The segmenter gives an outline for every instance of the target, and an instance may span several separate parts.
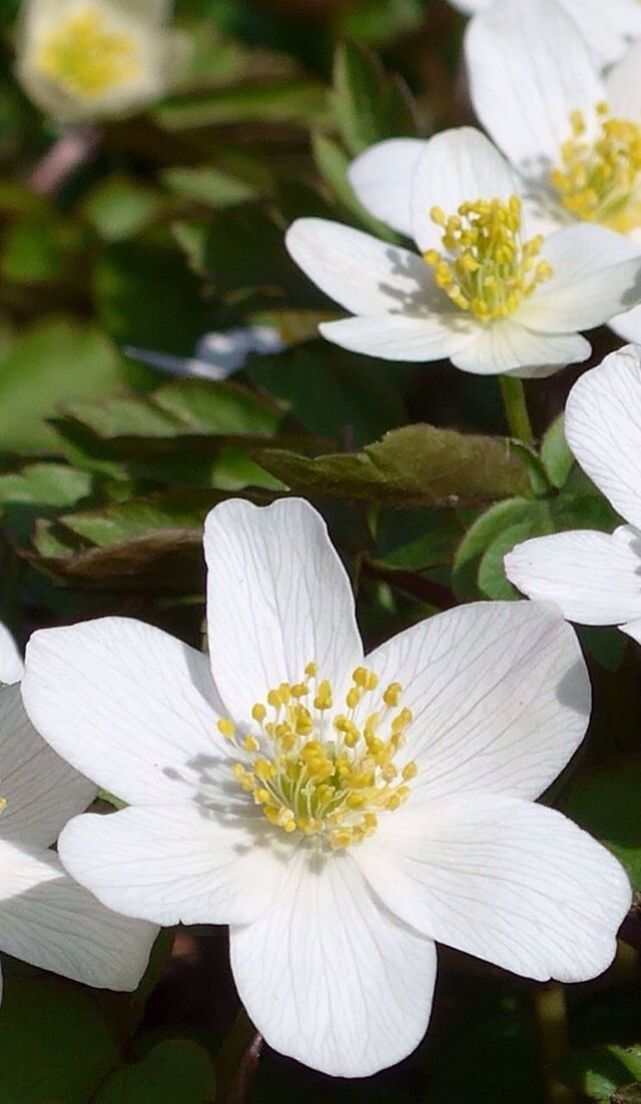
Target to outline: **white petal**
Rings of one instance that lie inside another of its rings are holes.
[[[591,114],[596,104],[605,98],[604,90],[587,47],[576,25],[553,0],[496,0],[492,7],[471,22],[466,32],[466,53],[472,101],[480,121],[492,137],[524,175],[545,181],[549,167],[557,163],[561,144],[570,135],[570,113],[577,108]]]
[[[376,894],[400,917],[434,939],[522,975],[542,981],[553,977],[566,982],[584,981],[600,974],[610,965],[616,951],[616,933],[631,904],[631,888],[622,867],[607,850],[555,810],[516,799],[483,794],[466,794],[413,810],[411,805],[386,817],[375,835],[354,852]]]
[[[145,969],[158,928],[141,921],[128,919],[110,912],[65,873],[56,855],[50,852],[24,848],[2,841],[0,847],[0,946],[3,951],[26,962],[95,987],[129,991],[135,989]]]
[[[361,204],[372,214],[406,236],[412,235],[411,206],[412,177],[418,160],[426,145],[424,140],[410,138],[393,138],[379,143],[368,149],[352,162],[348,171],[349,181]]]
[[[0,838],[36,846],[47,847],[55,841],[59,832],[69,818],[85,810],[95,795],[95,786],[60,758],[38,734],[27,716],[21,699],[20,688],[16,686],[0,688],[0,795],[7,801],[0,817]]]
[[[283,682],[295,683],[303,680],[305,666],[312,661],[318,665],[318,679],[329,679],[337,697],[362,657],[362,647],[355,618],[353,595],[348,577],[330,541],[323,518],[302,499],[288,499],[262,509],[242,500],[228,500],[211,511],[205,525],[205,551],[208,569],[207,595],[209,651],[216,684],[232,717],[249,720],[252,704],[263,701],[268,691]]]
[[[426,362],[452,357],[474,340],[474,325],[461,312],[447,309],[444,313],[421,318],[388,314],[374,317],[366,316],[321,324],[319,328],[322,335],[328,340],[348,350],[388,360],[414,362]]]
[[[374,314],[386,312],[427,312],[429,301],[437,299],[437,291],[430,270],[420,257],[409,251],[381,241],[366,233],[338,223],[316,218],[306,218],[295,221],[286,234],[286,245],[294,260],[311,280],[326,294],[347,310],[356,314]]]
[[[609,326],[616,334],[627,342],[631,342],[641,345],[641,306],[637,306],[630,310],[615,316],[609,320]]]
[[[164,925],[200,923],[220,924],[249,922],[260,915],[271,901],[284,875],[284,862],[292,850],[291,844],[261,817],[225,817],[195,804],[130,808],[106,816],[91,814],[73,819],[60,835],[59,852],[65,867],[78,882],[88,888],[107,908]],[[279,834],[287,845],[283,856],[278,850]]]
[[[493,0],[449,0],[449,3],[458,10],[470,15],[478,11],[484,10],[490,6]]]
[[[403,752],[418,764],[418,774],[411,784],[413,798],[423,801],[479,789],[533,799],[545,790],[564,767],[584,737],[590,710],[590,687],[587,672],[574,631],[563,620],[557,607],[523,602],[474,603],[434,616],[395,637],[367,657],[367,665],[377,672],[382,686],[398,681],[403,688],[400,705],[411,709],[413,716]]]
[[[605,358],[601,365],[586,373],[574,386],[567,402],[565,432],[569,445],[582,467],[620,514],[636,528],[641,529],[641,351],[628,346]]]
[[[628,50],[617,64],[613,66],[606,78],[607,100],[613,116],[630,120],[641,123],[641,96],[638,77],[641,60],[641,42],[632,48]],[[641,37],[641,5],[635,0],[634,7],[638,22],[637,38]]]
[[[411,199],[412,207],[412,230],[414,238],[421,252],[441,248],[442,229],[429,218],[432,207],[438,207],[448,216],[455,213],[462,202],[483,199],[506,199],[519,190],[515,175],[501,154],[480,131],[469,127],[462,127],[441,132],[426,142],[414,173]]]
[[[505,558],[506,573],[515,586],[530,598],[556,602],[569,620],[592,625],[615,625],[641,616],[641,535],[628,527],[617,530],[613,535],[590,531],[571,531],[533,539],[516,546]]]
[[[217,730],[218,703],[206,657],[162,631],[138,621],[113,617],[35,633],[27,647],[26,672],[22,687],[25,706],[36,727],[57,752],[96,783],[129,803],[148,804],[186,800],[221,773],[228,752]]]
[[[0,683],[13,684],[21,680],[24,670],[24,665],[19,651],[12,635],[4,624],[0,622]]]
[[[641,37],[641,6],[637,0],[561,0],[566,11],[574,17],[598,64],[608,65],[620,58],[626,53],[633,42]],[[608,100],[616,114],[624,114],[628,119],[637,117],[621,111],[620,106],[612,92],[611,81],[617,66],[610,71],[606,80],[608,91]],[[634,84],[638,83],[635,76]],[[615,85],[619,81],[615,78]]]
[[[620,630],[640,644],[641,642],[641,619],[636,620],[619,626]]]
[[[567,333],[600,325],[627,307],[634,306],[641,298],[641,249],[629,239],[604,228],[583,223],[560,229],[546,239],[542,254],[554,269],[551,278],[538,286],[531,296],[522,303],[515,317],[526,326],[547,333]]]
[[[513,374],[524,378],[550,375],[560,367],[587,359],[591,351],[589,343],[580,335],[574,334],[535,332],[515,319],[502,319],[476,326],[474,337],[462,350],[451,354],[452,363],[458,368],[471,373],[484,375]]]
[[[323,857],[301,846],[289,867],[286,880],[273,907],[253,925],[231,928],[231,963],[239,995],[251,1019],[271,1047],[331,1076],[368,1076],[405,1058],[421,1041],[429,1019],[436,968],[434,944],[405,926],[374,901],[353,859],[348,855]]]

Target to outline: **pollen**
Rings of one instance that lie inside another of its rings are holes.
[[[612,117],[607,103],[598,103],[595,109],[595,125],[589,130],[585,115],[577,110],[570,115],[570,135],[560,148],[560,164],[550,173],[551,183],[558,193],[563,206],[577,218],[602,224],[620,233],[627,233],[641,225],[641,127],[634,122]]]
[[[509,317],[537,286],[552,275],[552,269],[546,261],[538,259],[544,240],[540,235],[523,242],[521,231],[521,202],[514,194],[505,202],[497,199],[485,200],[481,199],[461,204],[455,214],[448,216],[437,206],[430,210],[431,221],[442,230],[442,251],[431,249],[424,253],[424,260],[433,270],[435,282],[458,308],[469,313],[482,322]]]
[[[38,66],[44,76],[55,82],[72,95],[88,99],[97,97],[135,77],[139,71],[138,45],[130,35],[110,30],[102,13],[88,7],[60,20],[53,31],[44,40],[39,51]]]
[[[265,702],[255,703],[250,713],[257,726],[251,733],[237,730],[228,718],[217,721],[218,730],[238,753],[238,761],[233,763],[230,773],[240,788],[248,794],[269,823],[289,834],[315,838],[336,851],[365,840],[377,830],[379,815],[397,809],[410,797],[408,782],[418,775],[416,763],[406,760],[397,762],[404,735],[413,718],[410,708],[400,707],[402,688],[397,681],[380,688],[377,675],[363,666],[355,669],[343,701],[334,706],[335,696],[330,681],[319,677],[316,663],[309,662],[300,681],[269,689]]]

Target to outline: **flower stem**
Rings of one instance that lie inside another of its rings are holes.
[[[534,443],[534,436],[527,408],[524,386],[521,380],[515,377],[503,375],[499,377],[504,409],[509,430],[511,435],[530,448]]]
[[[44,155],[32,172],[29,183],[33,191],[41,195],[53,196],[61,189],[73,173],[95,155],[100,141],[100,132],[92,127],[86,126],[69,129],[58,138]]]
[[[565,994],[562,985],[551,983],[536,990],[534,997],[546,1083],[546,1101],[550,1104],[576,1104],[577,1098],[571,1090],[556,1080],[550,1068],[553,1062],[569,1050],[569,1043],[567,1027],[567,1012]]]

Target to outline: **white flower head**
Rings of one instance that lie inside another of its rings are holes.
[[[597,64],[606,65],[618,60],[635,41],[641,39],[641,6],[638,0],[553,0],[574,23],[576,28],[583,38]],[[472,15],[489,9],[496,0],[449,0],[450,4],[459,10]],[[545,6],[538,11],[537,18],[544,19],[546,15]],[[533,10],[537,10],[538,0],[528,0]]]
[[[35,634],[28,648],[24,695],[30,715],[59,753],[130,804],[111,816],[82,815],[64,829],[59,847],[67,869],[107,906],[161,923],[229,923],[233,976],[249,1015],[272,1047],[335,1076],[366,1076],[405,1057],[420,1042],[429,1020],[439,940],[531,978],[576,981],[600,974],[614,957],[616,931],[631,901],[627,878],[612,855],[557,812],[534,803],[569,760],[584,736],[590,708],[589,682],[574,632],[553,606],[523,602],[469,605],[434,617],[400,634],[364,659],[349,581],[318,514],[305,501],[290,499],[262,509],[237,500],[215,507],[205,523],[210,659],[157,629],[133,620],[110,618]]]
[[[491,9],[474,19],[466,32],[466,51],[472,99],[481,122],[521,175],[550,227],[579,221],[594,227],[599,225],[624,235],[641,251],[641,99],[640,90],[641,43],[637,43],[603,76],[572,21],[554,0],[496,0]],[[614,331],[630,340],[641,341],[641,311],[639,307],[609,321]]]
[[[100,119],[127,115],[163,96],[173,81],[186,48],[184,36],[167,28],[171,5],[165,0],[23,0],[17,52],[17,74],[27,93],[41,109],[62,123],[92,122]]]
[[[145,969],[157,928],[149,922],[129,919],[108,910],[65,872],[57,855],[49,849],[68,819],[84,811],[95,795],[95,786],[65,763],[36,733],[23,708],[19,684],[23,665],[13,639],[4,626],[0,625],[0,718],[0,950],[29,963],[95,987],[122,990],[135,990]]]
[[[641,350],[630,345],[606,357],[602,364],[581,377],[570,393],[565,414],[565,430],[568,443],[581,466],[627,523],[612,534],[588,530],[571,531],[532,539],[519,545],[504,558],[507,575],[522,592],[533,598],[555,601],[568,619],[587,625],[618,625],[623,631],[641,643]]]
[[[199,340],[193,357],[178,357],[151,350],[129,347],[124,350],[127,354],[159,370],[178,377],[199,378],[220,381],[243,369],[249,355],[268,355],[282,352],[287,346],[277,329],[271,326],[254,324],[225,331],[207,333]]]
[[[425,142],[414,139],[389,140],[373,147],[354,161],[349,178],[363,206],[396,229],[413,236],[420,253],[387,244],[355,229],[320,219],[299,219],[287,233],[287,249],[306,274],[327,294],[357,317],[320,325],[322,335],[344,348],[391,360],[428,361],[449,357],[456,367],[477,374],[549,375],[561,366],[588,358],[591,346],[577,331],[598,325],[641,298],[641,253],[629,241],[599,226],[571,226],[544,236],[539,221],[522,202],[518,177],[494,146],[476,129],[462,128],[444,132]]]

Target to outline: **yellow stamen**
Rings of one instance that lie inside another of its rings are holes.
[[[88,6],[85,10],[80,10],[58,20],[55,27],[44,40],[40,48],[37,64],[43,75],[56,83],[73,95],[88,99],[95,98],[135,77],[140,70],[139,53],[135,40],[129,35],[110,29],[103,13]]]

